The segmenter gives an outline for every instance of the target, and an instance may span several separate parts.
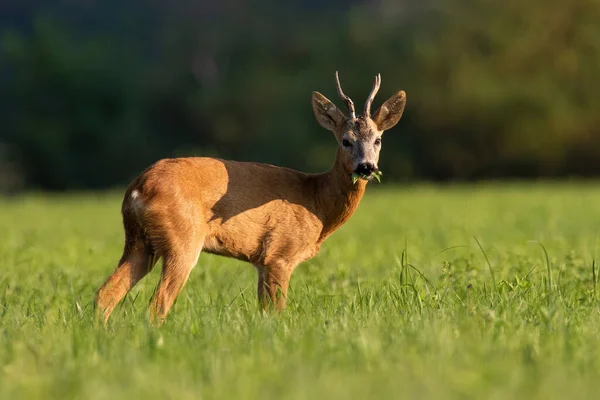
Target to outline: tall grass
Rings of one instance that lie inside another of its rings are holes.
[[[51,196],[34,195],[0,202],[0,398],[173,399],[224,398],[272,399],[423,398],[441,399],[496,398],[594,398],[600,389],[600,309],[598,299],[597,247],[600,224],[600,185],[513,184],[439,188],[427,186],[400,188],[372,185],[354,217],[328,240],[317,257],[299,267],[292,279],[288,309],[278,317],[257,312],[255,270],[240,262],[203,254],[163,328],[155,329],[147,323],[146,307],[158,278],[159,267],[143,280],[117,308],[107,330],[93,320],[92,298],[96,289],[114,268],[123,248],[118,194]]]

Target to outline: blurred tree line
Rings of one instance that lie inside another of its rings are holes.
[[[85,0],[28,1],[4,0],[0,3],[0,187],[34,187],[51,190],[102,188],[126,183],[154,161],[165,156],[204,155],[272,163],[312,172],[327,170],[332,162],[336,142],[314,120],[310,104],[311,91],[317,89],[341,106],[335,91],[334,71],[339,70],[344,90],[361,110],[376,73],[381,71],[383,84],[374,108],[400,88],[406,90],[409,102],[401,123],[385,135],[381,166],[388,179],[468,180],[510,177],[598,176],[600,172],[600,2],[596,0],[504,0],[339,0],[324,2],[313,0],[276,1],[206,0],[151,1]]]

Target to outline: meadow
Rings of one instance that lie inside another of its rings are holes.
[[[324,244],[319,256],[299,266],[292,279],[287,311],[278,316],[260,313],[256,300],[256,272],[250,265],[204,253],[162,328],[149,326],[146,308],[158,278],[159,266],[143,280],[114,312],[107,330],[95,321],[92,299],[97,288],[115,267],[123,247],[120,212],[121,192],[56,195],[36,194],[0,199],[0,399],[201,399],[205,398],[274,399],[354,399],[378,398],[443,399],[523,399],[594,398],[600,389],[600,317],[598,277],[600,218],[600,183],[530,183],[395,187],[385,183],[371,186],[354,217]]]

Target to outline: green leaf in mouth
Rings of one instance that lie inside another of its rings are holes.
[[[378,171],[374,173],[374,177],[378,182],[379,183],[381,182],[380,177],[381,179],[382,172],[378,170]]]
[[[361,177],[359,174],[355,173],[354,172],[351,176],[352,182],[354,186],[356,183]],[[380,184],[381,180],[381,178],[382,172],[380,171],[378,171],[374,173],[373,176]]]

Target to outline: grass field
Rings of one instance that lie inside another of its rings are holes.
[[[278,317],[257,312],[255,270],[245,263],[203,254],[163,328],[155,329],[147,324],[146,307],[158,277],[159,267],[140,283],[114,313],[108,330],[94,323],[92,303],[94,292],[116,265],[122,249],[119,194],[52,196],[0,199],[0,398],[163,399],[235,398],[286,399],[408,398],[415,399],[514,399],[595,398],[600,390],[600,308],[595,261],[600,253],[600,185],[554,184],[519,184],[437,188],[429,186],[394,188],[386,184],[369,189],[355,216],[326,242],[318,256],[300,267],[293,275],[288,309]]]

